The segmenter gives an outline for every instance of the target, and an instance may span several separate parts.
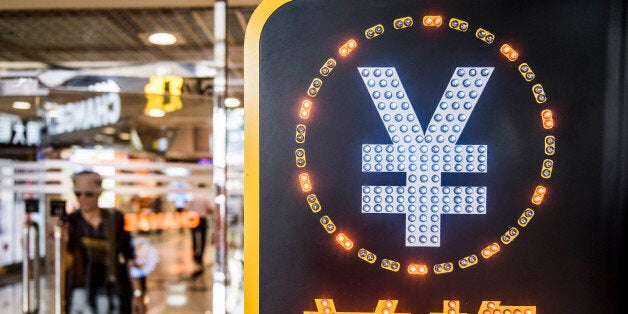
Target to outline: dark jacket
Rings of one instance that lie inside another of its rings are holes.
[[[130,233],[124,230],[124,218],[122,213],[115,209],[102,209],[101,214],[101,223],[96,229],[87,222],[79,211],[75,211],[67,217],[69,237],[67,250],[73,259],[73,264],[66,272],[66,307],[69,312],[71,298],[73,289],[78,287],[85,288],[88,293],[90,303],[95,304],[95,296],[99,293],[105,293],[111,297],[116,296],[120,298],[122,313],[130,312],[130,305],[132,297],[132,287],[125,262],[136,257],[132,244]]]

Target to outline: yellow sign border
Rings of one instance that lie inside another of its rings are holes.
[[[259,55],[261,33],[266,22],[273,13],[279,8],[292,0],[265,0],[254,11],[246,29],[244,47],[244,115],[245,122],[244,131],[244,157],[244,259],[244,313],[250,314],[259,313],[259,252],[259,229],[259,163],[260,159],[259,134]]]

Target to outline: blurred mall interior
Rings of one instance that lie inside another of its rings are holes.
[[[138,256],[143,262],[140,277],[145,278],[148,313],[242,313],[243,285],[243,74],[243,44],[247,23],[260,0],[205,1],[195,0],[166,1],[160,0],[111,1],[79,0],[40,1],[4,0],[0,3],[0,306],[2,313],[62,313],[64,307],[63,282],[64,253],[59,247],[61,217],[77,209],[78,203],[72,189],[71,174],[88,168],[102,174],[104,192],[98,200],[102,208],[117,208],[125,213],[127,230],[131,231]],[[198,194],[207,196],[215,206],[208,233],[203,264],[199,267],[192,259],[192,243],[188,224],[174,215],[183,202]]]

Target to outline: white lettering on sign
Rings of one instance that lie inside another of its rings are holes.
[[[393,144],[363,144],[362,149],[362,172],[406,172],[406,186],[362,186],[361,213],[402,214],[406,215],[405,234],[405,245],[420,247],[440,247],[441,214],[486,214],[486,186],[442,186],[442,172],[467,173],[485,173],[487,164],[487,145],[461,145],[457,143],[492,73],[493,67],[460,67],[456,68],[426,129],[423,129],[394,67],[359,67],[358,70]]]
[[[121,109],[121,103],[120,96],[116,93],[109,93],[82,101],[64,104],[58,104],[50,102],[45,103],[43,107],[47,110],[49,117],[47,123],[49,134],[54,135],[93,128],[115,123],[119,121]]]
[[[43,124],[41,122],[37,121],[28,121],[26,124],[26,145],[29,146],[36,146],[40,144],[41,142],[41,129]]]
[[[19,122],[14,123],[13,128],[14,134],[12,142],[12,144],[17,145],[25,145],[26,141],[25,131],[25,127],[22,121],[17,121]]]
[[[26,124],[19,118],[17,116],[0,114],[0,144],[6,144],[30,146],[38,146],[41,142],[41,131],[43,123],[36,121],[27,121]]]
[[[10,116],[0,115],[0,143],[8,143],[11,141],[12,137],[12,130],[13,120]]]

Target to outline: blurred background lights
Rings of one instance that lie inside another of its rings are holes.
[[[241,105],[241,101],[237,98],[229,97],[224,100],[224,103],[225,107],[230,108],[236,108],[240,106]]]
[[[14,103],[13,101],[12,107],[15,109],[23,110],[27,110],[31,108],[31,104],[29,102],[19,101],[15,101]]]
[[[151,117],[161,117],[165,116],[165,112],[163,109],[157,108],[152,108],[154,109],[150,109],[147,114]]]

